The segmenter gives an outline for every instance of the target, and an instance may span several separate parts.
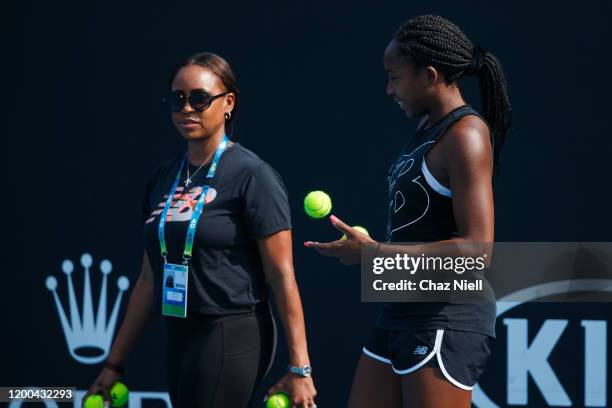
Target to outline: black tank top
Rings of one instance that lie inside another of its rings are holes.
[[[470,105],[464,105],[451,111],[430,127],[417,129],[415,135],[403,149],[389,170],[388,177],[388,203],[387,242],[430,242],[444,240],[459,236],[452,207],[452,192],[437,181],[427,168],[424,158],[429,149],[440,139],[451,126],[461,118],[468,115],[482,116]],[[405,329],[434,329],[443,328],[477,332],[495,337],[496,303],[402,302],[390,302],[383,305],[377,324],[378,327],[394,330]]]

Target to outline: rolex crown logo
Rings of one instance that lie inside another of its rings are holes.
[[[74,270],[74,265],[72,261],[67,259],[62,262],[61,268],[67,279],[69,316],[65,310],[56,291],[58,283],[55,276],[48,276],[45,282],[46,286],[52,293],[70,354],[76,360],[84,364],[95,364],[104,360],[109,353],[117,320],[123,292],[129,288],[129,281],[127,277],[121,275],[117,281],[118,292],[109,318],[107,318],[107,285],[108,277],[112,270],[112,263],[108,260],[102,260],[98,268],[102,274],[102,281],[96,313],[94,318],[94,311],[90,277],[90,270],[93,264],[92,256],[85,252],[80,259],[80,263],[83,268],[84,279],[83,288],[82,313],[80,313],[72,277]]]

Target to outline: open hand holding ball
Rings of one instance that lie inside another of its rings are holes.
[[[303,244],[307,247],[316,249],[321,255],[325,256],[338,258],[344,265],[350,265],[359,264],[361,260],[361,246],[365,243],[372,243],[376,242],[369,235],[364,227],[356,228],[351,227],[332,214],[329,218],[333,226],[340,231],[344,233],[343,237],[333,242],[323,243],[307,241]]]

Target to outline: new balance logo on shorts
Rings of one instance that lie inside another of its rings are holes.
[[[413,354],[418,355],[424,355],[427,353],[428,347],[426,346],[417,346],[413,353]]]

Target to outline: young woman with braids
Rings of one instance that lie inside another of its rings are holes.
[[[387,91],[409,118],[423,116],[415,133],[391,167],[388,174],[389,208],[386,242],[377,244],[378,256],[402,253],[414,256],[430,253],[445,243],[464,244],[467,248],[476,243],[492,243],[494,235],[493,175],[499,173],[501,148],[511,121],[511,109],[501,65],[492,53],[472,43],[456,25],[440,16],[424,15],[409,20],[397,30],[384,52],[384,65],[388,75]],[[470,407],[471,391],[485,367],[495,335],[495,304],[469,302],[385,303],[372,333],[364,348],[353,382],[349,404],[350,408],[381,406],[388,407]],[[375,242],[332,215],[330,219],[333,225],[347,235],[348,239],[328,243],[306,242],[305,246],[317,249],[321,254],[338,258],[345,264],[359,263],[362,244]],[[484,112],[483,116],[465,102],[457,82],[467,74],[479,77]],[[400,245],[401,242],[420,242],[424,244]]]

